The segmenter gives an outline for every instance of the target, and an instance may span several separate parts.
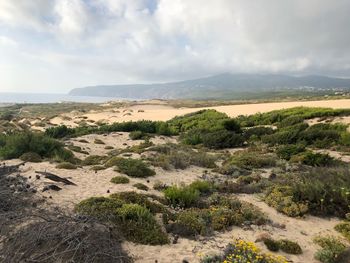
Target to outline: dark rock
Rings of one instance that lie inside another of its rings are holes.
[[[40,180],[38,179],[40,179],[40,175],[36,175],[36,179]]]
[[[110,193],[110,190],[108,188],[107,193]]]
[[[49,190],[58,191],[62,190],[63,189],[57,186],[58,185],[50,184],[52,185],[48,185],[43,188],[42,192],[49,191]]]

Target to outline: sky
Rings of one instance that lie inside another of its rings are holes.
[[[350,0],[165,0],[0,0],[0,92],[30,92],[65,93],[74,88],[92,85],[165,82],[195,78],[229,72],[234,73],[276,73],[297,75],[316,74],[345,77],[350,77]]]

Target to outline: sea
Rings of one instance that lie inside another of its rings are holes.
[[[111,101],[115,101],[136,100],[134,99],[126,99],[111,97],[101,97],[79,96],[73,96],[65,94],[57,94],[49,93],[51,94],[39,93],[18,93],[4,92],[0,92],[0,104],[4,105],[8,104],[21,103],[51,103],[70,102],[74,102],[97,103],[101,103]]]

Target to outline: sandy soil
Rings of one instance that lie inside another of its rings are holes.
[[[304,251],[301,256],[284,255],[294,263],[316,262],[312,257],[317,249],[311,239],[320,234],[331,234],[339,236],[334,230],[334,226],[339,223],[339,219],[324,219],[310,216],[301,219],[288,217],[277,212],[253,195],[238,195],[241,200],[254,204],[267,214],[274,223],[273,225],[255,226],[249,229],[234,227],[230,230],[223,233],[217,233],[210,237],[202,237],[197,240],[192,240],[180,238],[177,244],[158,246],[137,245],[129,242],[124,242],[123,247],[140,263],[154,263],[157,259],[159,263],[182,262],[183,258],[191,262],[199,262],[204,256],[221,252],[227,244],[236,238],[243,238],[250,241],[255,241],[261,234],[266,233],[277,239],[287,238],[298,242]],[[147,193],[161,195],[161,193],[152,189],[155,182],[160,181],[168,185],[184,183],[188,184],[202,177],[206,169],[193,166],[184,170],[174,170],[166,171],[160,168],[155,167],[156,175],[147,179],[131,178],[128,184],[117,185],[110,182],[111,178],[120,174],[111,168],[94,173],[88,166],[72,170],[57,169],[55,164],[47,162],[41,163],[27,163],[22,169],[21,175],[25,176],[32,185],[38,190],[37,194],[45,198],[49,205],[58,206],[64,208],[73,209],[75,204],[84,199],[94,196],[107,196],[112,193],[124,191],[131,191],[144,192],[136,189],[132,185],[139,182],[147,185],[150,189]],[[108,145],[120,149],[139,144],[142,141],[133,141],[128,139],[128,133],[112,133],[107,136],[99,135],[88,135],[70,140],[69,143],[80,146],[92,154],[103,155],[108,152],[104,147]],[[77,186],[68,186],[50,181],[42,177],[37,179],[35,171],[47,171],[68,179],[74,182]],[[57,192],[53,191],[41,192],[45,186],[54,183],[63,189]],[[175,142],[175,139],[163,138],[158,136],[152,139],[157,145],[168,141]],[[105,141],[104,145],[93,143],[96,138]],[[18,164],[20,160],[10,160],[7,164]],[[140,158],[140,154],[133,154],[133,158]],[[265,245],[258,243],[261,248],[266,251]],[[87,140],[89,143],[80,143],[81,139]],[[211,176],[220,176],[214,173],[210,173]],[[286,228],[280,228],[283,224]]]
[[[64,124],[71,127],[76,127],[80,121],[84,120],[93,124],[92,122],[101,122],[108,123],[128,121],[146,120],[161,121],[165,121],[174,117],[204,109],[214,109],[220,112],[226,113],[229,117],[235,117],[241,115],[246,115],[275,110],[295,107],[299,106],[316,107],[346,108],[350,108],[350,99],[344,99],[342,100],[332,100],[310,101],[283,102],[254,104],[234,105],[221,106],[201,108],[174,108],[163,103],[154,102],[150,102],[147,104],[140,104],[124,108],[108,109],[104,111],[94,111],[81,115],[77,114],[77,112],[68,113],[54,118],[50,120],[51,123],[57,125]]]
[[[239,199],[253,204],[260,208],[276,224],[263,226],[254,226],[250,229],[245,230],[238,227],[234,227],[230,230],[223,233],[215,233],[215,235],[210,237],[202,237],[198,240],[192,240],[180,238],[177,244],[158,246],[138,245],[128,242],[124,242],[123,247],[130,252],[137,262],[153,263],[157,260],[162,263],[179,262],[185,259],[191,262],[198,262],[206,255],[211,255],[221,252],[227,244],[236,238],[244,238],[245,240],[254,241],[262,234],[267,233],[274,238],[279,239],[287,238],[298,242],[301,246],[303,250],[303,254],[298,256],[283,254],[289,259],[296,263],[313,262],[318,262],[312,258],[318,247],[312,243],[312,239],[319,234],[327,234],[338,235],[333,228],[340,221],[337,219],[325,219],[309,216],[302,219],[288,217],[278,212],[274,209],[268,206],[256,196],[250,195],[239,195]],[[169,185],[184,183],[188,184],[199,178],[203,175],[205,169],[196,167],[191,167],[188,169],[179,171],[175,170],[169,171],[165,171],[160,168],[156,168],[157,175],[146,179],[140,179],[130,178],[130,183],[123,185],[117,185],[110,183],[110,179],[119,174],[111,168],[96,173],[86,168],[80,168],[76,170],[68,170],[56,169],[54,164],[45,162],[41,163],[27,163],[22,169],[21,175],[28,178],[29,183],[35,186],[38,190],[37,194],[47,199],[48,204],[64,208],[73,209],[74,205],[83,199],[95,196],[107,196],[111,193],[126,191],[132,191],[143,192],[131,186],[135,183],[140,182],[149,186],[151,190],[148,193],[160,195],[160,193],[152,189],[153,184],[157,181],[161,181]],[[48,171],[73,181],[78,186],[68,186],[57,183],[53,183],[63,188],[59,192],[52,191],[42,192],[43,187],[53,182],[42,177],[38,180],[35,175],[35,171]],[[20,162],[19,160],[13,160],[6,163],[11,164],[16,164]],[[262,243],[257,243],[262,250],[267,251],[265,247]],[[286,225],[285,230],[277,225]]]

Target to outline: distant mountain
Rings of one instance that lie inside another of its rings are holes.
[[[346,91],[350,90],[350,79],[334,78],[323,76],[312,75],[299,77],[285,75],[271,74],[267,75],[253,74],[232,74],[227,73],[208,77],[183,81],[167,83],[148,84],[110,85],[91,86],[74,89],[68,95],[85,96],[110,97],[122,98],[145,99],[151,99],[155,98],[162,99],[248,99],[267,98],[270,96],[289,96],[307,94],[326,94],[338,91]]]

